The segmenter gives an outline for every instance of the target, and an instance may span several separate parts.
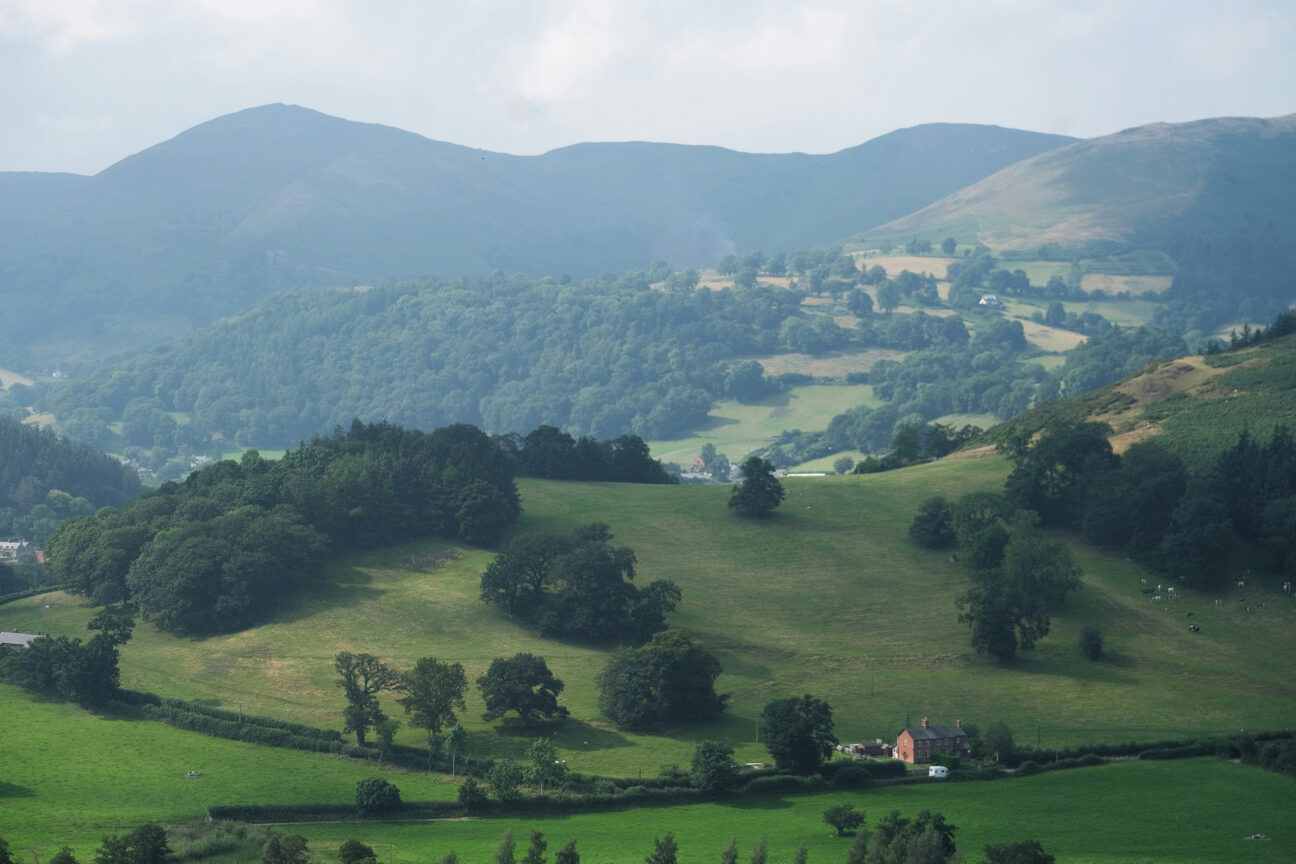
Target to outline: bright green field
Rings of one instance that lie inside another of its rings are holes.
[[[269,803],[295,801],[345,802],[354,799],[355,782],[378,773],[376,767],[323,754],[311,754],[215,739],[153,723],[102,718],[69,704],[36,701],[17,688],[0,684],[0,835],[26,860],[28,844],[43,844],[46,857],[64,843],[75,846],[80,861],[89,862],[104,832],[123,832],[148,819],[166,822],[190,821],[201,817],[209,805],[247,802]],[[410,800],[453,798],[457,788],[436,775],[391,771],[388,775]],[[201,778],[186,778],[188,771],[201,771]]]
[[[476,598],[488,552],[426,543],[336,562],[331,585],[266,625],[234,635],[195,640],[174,638],[144,624],[123,651],[123,684],[165,695],[216,700],[232,708],[337,728],[343,699],[332,680],[331,659],[340,650],[370,652],[406,668],[422,655],[463,663],[472,682],[494,658],[528,650],[543,655],[567,687],[563,697],[573,719],[550,730],[574,770],[626,775],[687,761],[697,739],[710,737],[733,743],[743,761],[767,759],[764,747],[752,742],[760,709],[772,697],[811,692],[830,699],[842,742],[892,737],[905,722],[1006,721],[1022,739],[1042,746],[1161,737],[1194,731],[1290,727],[1296,696],[1290,684],[1296,642],[1296,603],[1275,593],[1266,609],[1254,606],[1265,590],[1249,587],[1250,614],[1228,593],[1222,607],[1194,594],[1178,601],[1174,615],[1139,594],[1139,570],[1127,562],[1078,546],[1087,585],[1055,619],[1053,632],[1014,669],[1003,669],[969,651],[967,629],[956,621],[954,598],[966,587],[962,569],[909,543],[905,530],[919,503],[929,495],[998,487],[1007,471],[1004,461],[992,456],[958,459],[884,474],[787,480],[788,499],[772,520],[754,521],[736,518],[726,509],[727,486],[637,486],[526,481],[520,484],[526,511],[518,530],[562,530],[600,519],[638,553],[640,579],[671,578],[681,586],[684,599],[672,622],[714,649],[726,669],[717,686],[733,696],[727,717],[711,725],[646,736],[622,732],[599,716],[594,682],[607,651],[545,640],[503,621]],[[92,611],[62,594],[0,606],[0,629],[30,632],[41,627],[40,605],[50,603],[43,626],[56,633],[81,633]],[[481,703],[474,691],[465,714],[475,755],[520,754],[527,737],[480,721]],[[1111,658],[1098,664],[1084,661],[1076,648],[1078,631],[1089,623],[1101,627]],[[1189,633],[1185,613],[1194,612],[1203,632]],[[399,740],[416,744],[421,732],[402,728]]]
[[[675,833],[681,864],[716,861],[730,838],[737,838],[741,861],[746,861],[755,840],[766,835],[770,862],[789,861],[804,841],[810,862],[841,862],[853,839],[836,837],[820,818],[827,807],[844,802],[854,803],[872,823],[895,808],[911,817],[924,808],[942,812],[958,829],[955,840],[968,861],[980,861],[984,845],[1037,838],[1060,864],[1126,864],[1132,862],[1191,864],[1292,861],[1296,856],[1296,835],[1290,830],[1296,780],[1212,758],[1169,762],[1130,762],[990,783],[937,784],[796,797],[739,800],[735,802],[540,819],[487,819],[410,824],[284,826],[309,838],[313,852],[334,854],[342,840],[355,838],[372,845],[396,864],[418,864],[439,859],[453,849],[464,862],[488,862],[505,831],[512,831],[522,857],[532,828],[545,833],[551,857],[567,839],[575,838],[583,861],[635,864],[653,849],[653,838]],[[1253,833],[1267,834],[1269,841],[1244,840]]]
[[[653,456],[666,462],[676,462],[687,468],[700,453],[703,445],[710,443],[737,463],[749,453],[770,443],[782,430],[824,430],[832,418],[858,405],[881,405],[873,396],[871,385],[805,385],[754,403],[742,403],[732,400],[720,402],[711,410],[706,427],[697,435],[685,439],[649,442]]]

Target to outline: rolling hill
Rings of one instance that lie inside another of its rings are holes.
[[[773,252],[811,247],[902,215],[1020,160],[1074,139],[986,126],[934,124],[894,132],[844,151],[826,156],[748,154],[717,148],[644,143],[580,144],[529,158],[434,141],[394,128],[351,122],[294,106],[268,105],[211,120],[88,177],[62,174],[0,174],[0,297],[11,317],[27,322],[0,358],[16,368],[82,368],[238,310],[275,289],[301,285],[357,285],[425,275],[483,275],[495,270],[581,277],[665,260],[674,267],[711,265],[725,254],[763,248]]]
[[[1000,430],[1014,428],[1036,432],[1058,423],[1094,421],[1111,425],[1113,449],[1121,452],[1134,442],[1154,437],[1191,466],[1203,469],[1218,452],[1234,444],[1244,430],[1265,441],[1279,424],[1296,430],[1296,335],[1288,335],[1222,354],[1175,358],[1154,363],[1138,374],[1086,394],[1064,398],[1038,406],[1001,425]]]
[[[1166,249],[1180,237],[1230,234],[1242,229],[1291,233],[1296,192],[1296,118],[1296,114],[1271,119],[1221,118],[1178,124],[1156,123],[1073,143],[1021,161],[909,215],[868,232],[868,236],[975,237],[997,253],[1034,251],[1047,244],[1062,249],[1140,246]]]

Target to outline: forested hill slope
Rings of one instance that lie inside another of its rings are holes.
[[[676,268],[709,264],[734,251],[789,251],[824,243],[902,215],[1010,164],[1073,139],[986,126],[937,124],[901,130],[833,155],[757,155],[716,148],[639,143],[578,145],[533,157],[510,156],[431,140],[398,129],[346,121],[295,106],[269,105],[217,118],[93,175],[0,174],[0,296],[11,316],[27,324],[8,346],[10,365],[84,368],[110,355],[202,325],[284,287],[371,284],[426,275],[453,277],[503,271],[579,277],[642,266],[661,258]]]
[[[73,515],[87,515],[104,506],[121,504],[140,493],[140,484],[135,472],[115,459],[88,446],[21,423],[12,417],[0,415],[0,538],[23,538],[40,546],[59,520]]]

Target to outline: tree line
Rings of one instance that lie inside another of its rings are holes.
[[[231,631],[249,626],[272,615],[286,591],[317,579],[325,556],[336,550],[368,548],[428,535],[458,538],[471,543],[492,543],[521,513],[509,459],[496,443],[475,427],[457,424],[428,434],[387,424],[354,423],[347,430],[316,438],[272,463],[250,450],[238,461],[221,461],[192,474],[182,483],[169,483],[124,505],[62,522],[49,540],[50,563],[61,582],[98,605],[128,603],[164,630],[193,634]]]

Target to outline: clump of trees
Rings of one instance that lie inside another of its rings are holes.
[[[613,545],[610,527],[603,523],[595,523],[578,529],[570,535],[528,534],[513,538],[488,566],[481,579],[481,599],[497,606],[511,619],[546,636],[596,642],[641,642],[665,628],[665,615],[673,610],[681,597],[678,587],[670,580],[654,580],[641,589],[634,585],[636,558],[631,548]]]
[[[430,657],[420,658],[413,669],[404,672],[367,653],[338,652],[333,666],[338,676],[336,682],[343,691],[347,704],[343,712],[344,730],[355,733],[359,745],[365,745],[369,729],[376,729],[387,747],[397,724],[383,712],[378,697],[381,692],[392,691],[400,694],[398,699],[413,726],[427,730],[430,747],[437,748],[441,745],[441,730],[456,723],[456,711],[465,710],[464,693],[468,685],[462,664],[442,662]]]
[[[577,439],[554,426],[542,425],[524,436],[510,434],[495,436],[496,441],[513,462],[519,476],[555,479],[663,484],[678,483],[678,477],[668,472],[659,461],[652,458],[648,447],[638,435],[623,435],[611,440],[599,441],[586,435]]]
[[[84,643],[80,638],[42,636],[33,640],[23,649],[0,649],[0,679],[33,692],[69,699],[87,707],[102,706],[117,695],[119,688],[119,647],[130,640],[134,625],[134,619],[105,610],[96,615],[86,626],[96,634]]]
[[[1111,430],[1099,423],[1062,424],[1046,430],[1033,444],[1010,438],[1002,443],[1016,464],[1004,488],[1009,505],[1035,511],[1045,526],[1079,529],[1090,542],[1123,552],[1153,570],[1197,588],[1218,589],[1231,577],[1228,564],[1241,542],[1252,547],[1259,568],[1277,574],[1296,573],[1296,558],[1290,538],[1296,535],[1296,442],[1287,426],[1277,425],[1266,443],[1244,430],[1231,446],[1206,459],[1194,474],[1179,457],[1153,440],[1138,442],[1118,457],[1106,439]]]
[[[242,629],[267,618],[290,590],[315,580],[326,555],[335,550],[371,547],[426,535],[456,537],[473,543],[491,543],[521,512],[508,456],[479,429],[461,424],[428,433],[357,421],[348,430],[317,438],[273,463],[248,450],[238,462],[222,461],[122,506],[61,523],[46,547],[59,581],[98,604],[131,602],[142,616],[175,633],[203,634]]]
[[[728,696],[715,693],[714,684],[722,670],[719,662],[708,649],[675,629],[655,634],[650,641],[637,649],[623,648],[617,650],[597,679],[600,711],[622,727],[633,729],[659,728],[671,724],[710,720],[724,711]]]

